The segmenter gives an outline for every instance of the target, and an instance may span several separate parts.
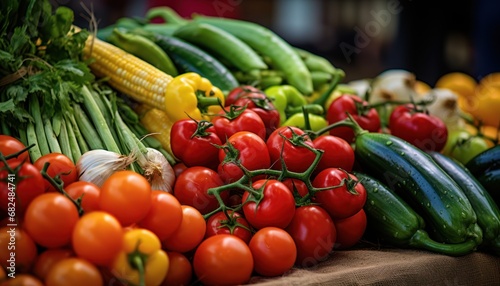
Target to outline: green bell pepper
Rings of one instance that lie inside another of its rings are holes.
[[[304,130],[308,130],[317,131],[323,128],[325,128],[328,124],[325,118],[322,116],[310,113],[308,115],[309,122],[306,125],[306,118],[304,114],[305,113],[298,113],[294,114],[290,117],[284,122],[283,126],[292,126],[300,128]]]

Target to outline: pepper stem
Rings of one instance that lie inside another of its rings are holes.
[[[205,92],[200,90],[198,90],[197,92],[196,90],[197,100],[197,107],[201,110],[206,110],[209,106],[218,105],[216,106],[221,106],[222,104],[219,98],[215,97],[205,96]]]
[[[142,259],[139,255],[134,255],[132,258],[132,264],[135,266],[139,273],[139,286],[146,286],[145,281],[145,274],[144,263]]]

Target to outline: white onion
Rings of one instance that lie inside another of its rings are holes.
[[[98,186],[101,187],[105,180],[114,173],[120,170],[124,170],[135,161],[134,155],[126,156],[107,150],[97,149],[85,152],[79,159],[76,164],[79,177],[79,180],[93,183]]]

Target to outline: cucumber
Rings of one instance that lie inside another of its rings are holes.
[[[239,85],[239,83],[231,72],[221,63],[211,55],[197,47],[183,40],[173,37],[162,35],[156,35],[155,40],[156,44],[166,52],[171,58],[179,70],[183,72],[194,72],[207,79],[215,86],[222,90],[225,94]]]
[[[500,253],[500,209],[488,192],[472,174],[459,162],[438,152],[429,152],[429,154],[438,165],[457,183],[469,200],[477,216],[478,224],[483,229],[483,243],[484,245],[497,253]]]
[[[488,192],[493,199],[497,204],[498,205],[500,205],[500,168],[497,168],[493,169],[489,169],[483,172],[481,175],[477,176],[477,179]]]
[[[484,151],[474,157],[469,161],[464,165],[473,175],[477,177],[489,169],[498,169],[500,165],[500,145],[497,145]]]
[[[411,144],[395,136],[388,134],[366,132],[356,125],[355,151],[356,159],[360,166],[369,174],[380,180],[390,188],[396,191],[418,214],[422,216],[428,225],[428,231],[430,236],[437,241],[445,243],[461,243],[468,240],[475,240],[478,245],[482,242],[482,231],[478,225],[476,215],[468,199],[458,185],[434,162],[430,156]]]
[[[364,208],[367,218],[367,227],[366,235],[373,235],[382,242],[397,247],[407,247],[421,249],[452,256],[461,256],[472,252],[476,249],[476,244],[474,240],[468,240],[462,243],[454,244],[449,244],[437,242],[431,239],[425,229],[425,223],[422,217],[418,214],[399,196],[380,181],[370,176],[363,173],[355,172],[354,174],[367,191],[367,199]]]

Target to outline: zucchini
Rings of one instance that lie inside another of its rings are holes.
[[[174,63],[181,72],[194,72],[207,79],[215,86],[222,90],[225,94],[239,85],[239,83],[229,69],[212,56],[199,48],[183,40],[173,37],[161,35],[156,35],[155,40],[156,44],[162,48],[172,59]]]
[[[488,192],[495,202],[499,205],[500,205],[500,168],[497,168],[493,169],[489,169],[483,172],[481,175],[477,176],[478,181],[479,181]]]
[[[478,245],[482,242],[482,231],[478,225],[476,215],[468,199],[458,185],[425,153],[413,145],[395,136],[388,134],[366,132],[356,125],[355,152],[356,160],[363,169],[369,174],[380,180],[400,195],[417,213],[423,217],[429,227],[428,231],[430,236],[437,241],[445,243],[460,243],[470,240],[475,240]]]
[[[464,165],[473,175],[477,177],[484,173],[487,169],[498,169],[500,165],[500,145],[497,145],[484,151],[474,157]]]
[[[474,240],[468,240],[462,243],[454,244],[450,244],[437,242],[430,238],[425,229],[425,223],[422,217],[415,212],[403,199],[378,180],[366,174],[355,172],[354,174],[367,191],[367,199],[364,208],[367,218],[367,228],[366,235],[373,235],[382,242],[398,247],[407,247],[421,249],[443,254],[454,256],[461,256],[472,252],[476,249],[476,244]]]
[[[457,183],[469,200],[477,216],[478,224],[483,229],[483,242],[484,246],[500,254],[500,209],[488,192],[472,174],[459,162],[438,152],[429,152],[429,154],[438,165]]]

